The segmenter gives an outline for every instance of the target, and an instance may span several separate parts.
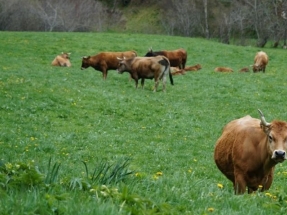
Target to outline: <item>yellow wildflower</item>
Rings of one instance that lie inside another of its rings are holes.
[[[218,188],[222,189],[223,187],[223,185],[219,183],[217,184]]]
[[[207,209],[209,213],[210,212],[213,212],[214,210],[215,209],[211,207]]]

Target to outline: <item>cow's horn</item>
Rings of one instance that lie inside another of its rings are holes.
[[[261,110],[259,108],[258,110],[261,116],[261,122],[263,125],[268,127],[269,125],[270,127],[270,123],[266,122],[265,118]]]

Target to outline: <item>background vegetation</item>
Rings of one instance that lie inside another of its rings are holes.
[[[226,45],[202,39],[196,38],[132,34],[104,33],[46,33],[0,32],[0,59],[0,143],[1,151],[0,178],[1,214],[254,214],[285,214],[287,206],[286,163],[279,164],[276,169],[274,183],[269,191],[250,195],[234,196],[232,185],[217,169],[213,160],[214,145],[221,132],[222,127],[231,120],[249,114],[254,117],[259,117],[258,108],[262,110],[268,121],[287,118],[285,109],[286,81],[285,50],[264,48],[271,60],[265,73],[237,73],[240,68],[251,65],[258,48]],[[129,81],[128,73],[120,75],[113,71],[109,72],[107,80],[103,82],[101,73],[90,68],[84,71],[80,70],[82,56],[95,54],[101,51],[109,51],[136,50],[140,56],[144,55],[151,46],[155,49],[173,49],[184,47],[188,53],[188,65],[201,64],[202,70],[174,77],[175,86],[168,84],[166,94],[161,91],[152,93],[153,81],[146,81],[146,88],[135,90],[133,81]],[[63,51],[72,52],[72,68],[51,67],[50,63],[56,55]],[[236,72],[223,74],[212,71],[216,66],[229,66]]]
[[[215,38],[222,43],[231,44],[249,45],[249,39],[255,39],[257,47],[264,47],[270,40],[273,47],[287,47],[286,42],[287,19],[286,15],[287,11],[287,0],[214,0],[210,1],[206,0],[160,0],[156,1],[148,0],[84,0],[80,1],[74,0],[0,0],[0,30],[13,31],[53,31],[76,32],[103,32],[110,31],[114,32],[135,33],[156,34],[173,35],[190,37]]]

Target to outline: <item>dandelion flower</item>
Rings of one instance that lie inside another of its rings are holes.
[[[223,187],[223,185],[219,183],[217,185],[221,190]]]
[[[207,209],[209,213],[210,212],[213,212],[214,210],[215,209],[211,207]]]
[[[158,176],[162,176],[164,174],[161,172],[157,172],[156,175]]]

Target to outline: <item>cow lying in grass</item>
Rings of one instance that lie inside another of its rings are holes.
[[[56,58],[52,61],[51,65],[52,63],[52,66],[70,67],[71,67],[70,58],[70,54],[72,53],[67,53],[61,52],[63,53],[59,55],[55,57]]]
[[[92,67],[96,70],[102,72],[104,81],[107,78],[108,70],[116,70],[118,66],[119,60],[118,62],[118,58],[130,58],[138,56],[136,55],[138,54],[134,51],[126,51],[124,52],[102,52],[94,56],[90,56],[84,57],[82,59],[82,64],[81,68],[82,70],[87,68],[91,66]]]
[[[201,69],[202,68],[200,64],[195,64],[197,65],[185,67],[184,70],[187,71],[197,71]]]
[[[170,70],[170,63],[168,59],[166,57],[162,56],[158,56],[154,57],[137,57],[126,59],[117,59],[119,60],[118,69],[117,67],[118,73],[123,74],[121,73],[126,72],[130,73],[130,75],[135,81],[135,85],[137,89],[138,87],[138,80],[141,79],[141,84],[142,88],[144,87],[144,83],[145,79],[153,79],[154,77],[155,81],[154,92],[156,92],[160,80],[162,80],[163,84],[163,91],[165,91],[166,87],[166,80],[168,75],[169,75],[170,81],[173,86],[173,79]]]
[[[231,68],[227,67],[217,67],[213,70],[216,72],[233,72],[233,70]]]

